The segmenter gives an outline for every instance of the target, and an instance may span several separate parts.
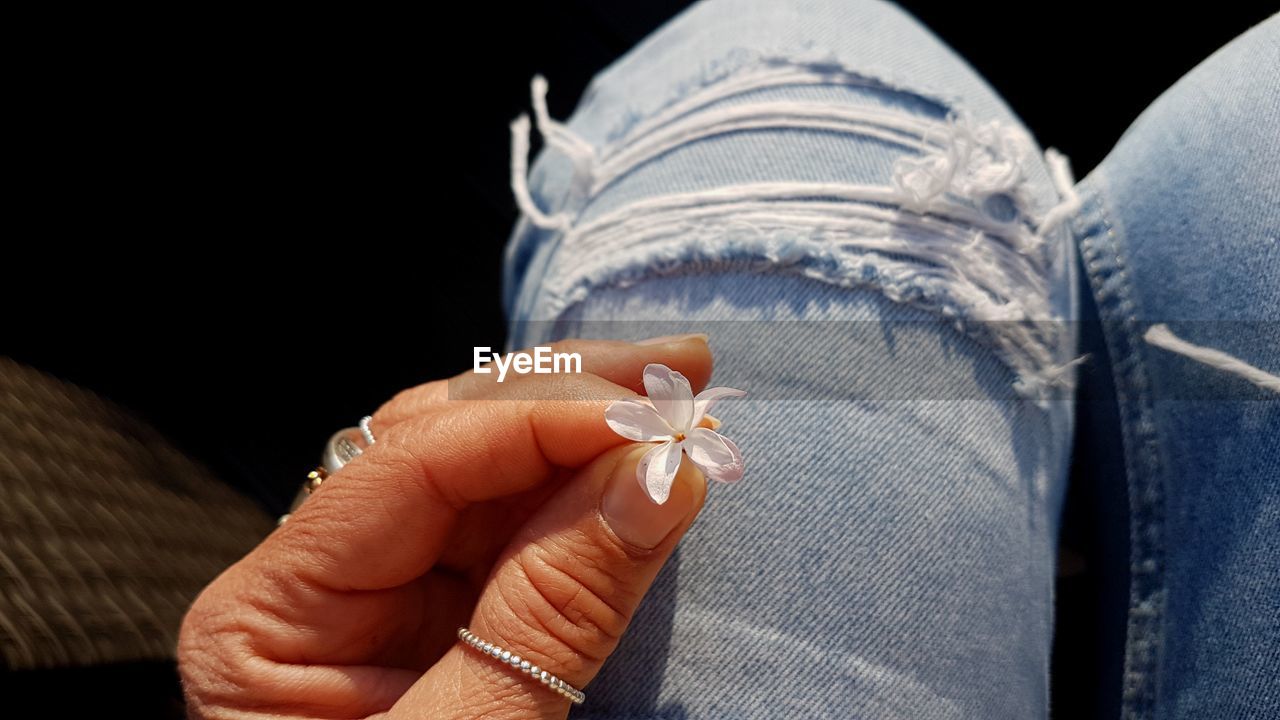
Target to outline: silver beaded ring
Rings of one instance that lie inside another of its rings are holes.
[[[585,703],[585,694],[549,672],[511,652],[491,643],[484,641],[464,627],[460,627],[457,632],[458,638],[471,647],[503,664],[527,675],[577,704]]]
[[[367,444],[372,446],[375,442],[375,438],[370,425],[372,418],[371,416],[364,416],[359,422],[358,426]]]

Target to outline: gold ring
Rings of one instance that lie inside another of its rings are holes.
[[[278,521],[278,525],[282,525],[289,520],[291,516],[308,496],[315,492],[328,477],[328,471],[322,466],[318,466],[308,474],[302,488],[295,497],[291,505],[290,512],[281,516]]]

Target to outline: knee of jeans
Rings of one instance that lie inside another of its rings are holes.
[[[1274,111],[1280,94],[1280,72],[1273,67],[1280,50],[1280,14],[1275,15],[1232,40],[1192,69],[1154,100],[1126,130],[1094,173],[1105,176],[1110,191],[1121,194],[1162,202],[1175,212],[1183,204],[1201,208],[1229,206],[1236,201],[1275,206],[1280,177],[1274,170],[1280,158],[1280,116]],[[1088,177],[1080,184],[1086,188],[1104,182]],[[1269,226],[1274,243],[1275,224]]]
[[[1233,148],[1235,159],[1246,164],[1262,165],[1274,160],[1280,149],[1274,139],[1280,134],[1280,118],[1274,110],[1280,94],[1280,71],[1276,71],[1276,60],[1280,53],[1280,12],[1244,32],[1204,59],[1167,89],[1134,120],[1117,141],[1109,157],[1114,165],[1125,157],[1145,152],[1153,159],[1164,156],[1169,162],[1162,167],[1150,170],[1148,174],[1152,180],[1160,179],[1170,166],[1193,170],[1199,162]],[[1262,158],[1249,162],[1261,152]]]
[[[598,289],[630,287],[650,279],[724,272],[791,275],[836,287],[866,289],[937,318],[989,347],[1013,370],[1016,391],[1044,403],[1070,392],[1074,376],[1074,249],[1062,221],[1079,207],[1067,159],[1052,149],[1041,153],[1031,136],[966,68],[896,9],[864,3],[862,12],[894,15],[899,42],[931,59],[938,76],[954,79],[964,94],[934,93],[910,81],[912,59],[892,50],[875,59],[859,55],[841,39],[771,30],[768,37],[789,36],[781,51],[758,39],[678,44],[682,33],[660,32],[597,84],[569,124],[553,120],[545,107],[546,81],[533,80],[534,123],[523,117],[512,124],[512,187],[523,214],[508,249],[506,287],[513,346],[530,344],[520,323],[558,318]],[[602,87],[632,83],[648,93],[630,105],[601,100]],[[531,174],[527,169],[528,134],[535,123],[547,146]],[[669,65],[694,52],[693,74],[682,74]],[[870,38],[866,17],[854,17],[850,34]],[[686,15],[674,23],[686,35],[695,28]],[[656,56],[652,47],[667,41],[678,46]],[[706,5],[719,9],[760,4],[720,2]]]
[[[1280,46],[1280,13],[1246,31],[1200,63],[1167,90],[1128,127],[1109,154],[1078,186],[1086,209],[1071,220],[1083,248],[1085,264],[1096,283],[1107,267],[1117,281],[1103,290],[1102,301],[1126,292],[1123,315],[1131,321],[1156,323],[1181,320],[1272,320],[1280,303],[1280,286],[1274,280],[1280,269],[1280,172],[1280,119],[1275,110],[1280,93],[1280,73],[1273,68]],[[1214,345],[1228,327],[1203,327],[1192,335],[1208,332]]]

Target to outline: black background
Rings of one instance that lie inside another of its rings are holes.
[[[13,25],[23,35],[7,107],[12,191],[2,256],[4,316],[0,352],[90,387],[136,410],[274,514],[281,512],[330,432],[366,414],[399,389],[466,369],[475,345],[501,346],[504,334],[499,298],[500,253],[516,215],[508,186],[509,120],[528,109],[528,81],[538,71],[551,81],[551,114],[567,118],[590,77],[687,4],[679,2],[564,2],[436,5],[411,13],[296,11],[61,11]],[[1276,9],[1271,3],[1219,3],[1182,14],[1160,4],[1141,14],[1122,12],[1123,2],[1063,4],[902,3],[989,80],[1044,145],[1057,147],[1071,158],[1077,178],[1083,178],[1147,104],[1203,58]],[[1084,457],[1075,471],[1062,542],[1084,561],[1084,571],[1061,581],[1053,684],[1055,717],[1112,715],[1119,692],[1119,655],[1089,628],[1123,629],[1122,606],[1096,570],[1124,556],[1091,533],[1098,502],[1124,502],[1114,488],[1095,488]],[[22,673],[0,678],[10,703],[38,698],[46,716],[73,715],[104,702],[141,718],[173,712],[177,698],[171,667],[158,664],[60,673]]]

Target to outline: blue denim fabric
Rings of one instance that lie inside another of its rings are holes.
[[[1121,419],[1130,506],[1130,609],[1124,684],[1124,706],[1134,718],[1280,718],[1280,437],[1280,396],[1263,391],[1232,375],[1143,341],[1151,323],[1165,323],[1184,340],[1223,351],[1274,374],[1280,367],[1280,50],[1280,14],[1244,33],[1183,77],[1133,122],[1101,165],[1079,183],[1084,209],[1072,221],[1111,356]]]
[[[742,447],[748,472],[738,485],[712,487],[707,504],[573,718],[1026,718],[1047,716],[1056,540],[1073,438],[1079,287],[1092,286],[1112,358],[1121,412],[1134,544],[1125,710],[1134,717],[1205,717],[1225,707],[1275,709],[1276,682],[1264,672],[1277,658],[1276,485],[1279,404],[1256,396],[1180,400],[1179,387],[1243,382],[1139,339],[1153,320],[1268,369],[1280,366],[1279,344],[1258,335],[1259,325],[1200,323],[1189,333],[1179,319],[1277,319],[1276,71],[1236,74],[1231,65],[1276,56],[1275,18],[1198,69],[1135,124],[1106,163],[1076,187],[1063,160],[1038,146],[998,95],[959,57],[902,10],[879,2],[705,0],[670,22],[597,77],[563,126],[534,106],[547,145],[525,178],[518,122],[514,189],[525,211],[508,248],[506,289],[512,349],[570,336],[638,338],[675,332],[709,331],[717,363],[712,384],[744,388],[752,396],[718,406],[724,432]],[[1183,152],[1168,153],[1169,138],[1183,138]]]

